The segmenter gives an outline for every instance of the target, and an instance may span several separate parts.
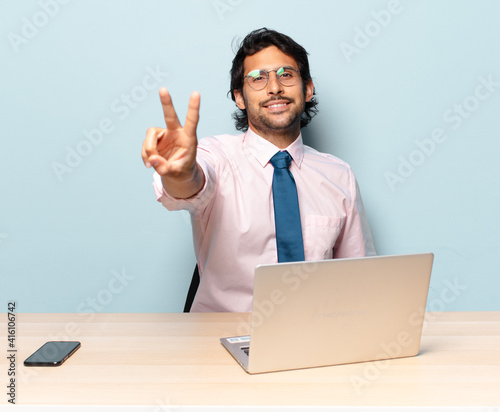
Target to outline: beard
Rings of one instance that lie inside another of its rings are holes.
[[[300,129],[301,118],[305,108],[305,103],[303,99],[296,105],[295,99],[287,97],[279,97],[270,99],[264,102],[256,108],[249,108],[246,98],[244,97],[249,124],[251,123],[261,134],[265,135],[266,133],[275,134],[283,134],[292,133]],[[285,113],[266,113],[263,106],[277,100],[285,100],[289,102],[293,109],[289,110]]]

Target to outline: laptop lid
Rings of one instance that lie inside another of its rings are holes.
[[[310,262],[284,263],[258,266],[255,271],[253,306],[247,372],[254,373],[303,368],[413,356],[418,353],[433,260],[433,254],[424,254],[338,259]]]

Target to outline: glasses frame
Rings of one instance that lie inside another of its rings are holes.
[[[250,88],[257,91],[260,91],[267,87],[270,78],[269,73],[272,72],[276,72],[276,76],[278,81],[282,86],[286,87],[290,87],[296,85],[298,80],[300,77],[300,70],[290,66],[283,66],[276,69],[267,70],[258,69],[250,71],[249,74],[244,76],[245,79]],[[287,85],[283,84],[278,73],[281,69],[294,70],[298,75],[296,81],[292,84]],[[250,81],[253,77],[249,75],[256,71],[266,74],[266,83],[260,88],[256,88],[252,86]]]

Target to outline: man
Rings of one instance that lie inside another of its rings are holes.
[[[197,144],[196,129],[199,118],[200,94],[192,92],[184,128],[179,122],[168,91],[164,88],[159,90],[167,128],[148,128],[142,151],[145,166],[155,168],[154,186],[158,200],[169,210],[187,209],[191,214],[195,251],[201,279],[191,311],[215,312],[220,311],[251,312],[254,268],[258,264],[295,260],[314,260],[375,255],[371,234],[354,174],[346,163],[331,155],[321,153],[303,144],[300,129],[309,122],[316,112],[315,90],[309,71],[307,52],[288,36],[264,28],[252,32],[244,39],[233,61],[231,72],[231,96],[238,108],[235,118],[237,128],[245,132],[237,136],[223,135],[201,139]],[[292,231],[298,240],[289,248],[291,256],[279,259],[288,240],[280,240]],[[275,166],[275,157],[287,157],[290,164],[283,174],[276,176],[281,166]],[[296,193],[282,203],[280,195]],[[299,222],[290,222],[295,213]]]

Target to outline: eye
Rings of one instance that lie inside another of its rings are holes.
[[[290,79],[296,77],[297,72],[290,68],[282,68],[276,73],[282,78]]]
[[[263,74],[261,70],[253,70],[255,71],[251,71],[247,76],[253,81],[260,81],[266,78],[263,76]]]

